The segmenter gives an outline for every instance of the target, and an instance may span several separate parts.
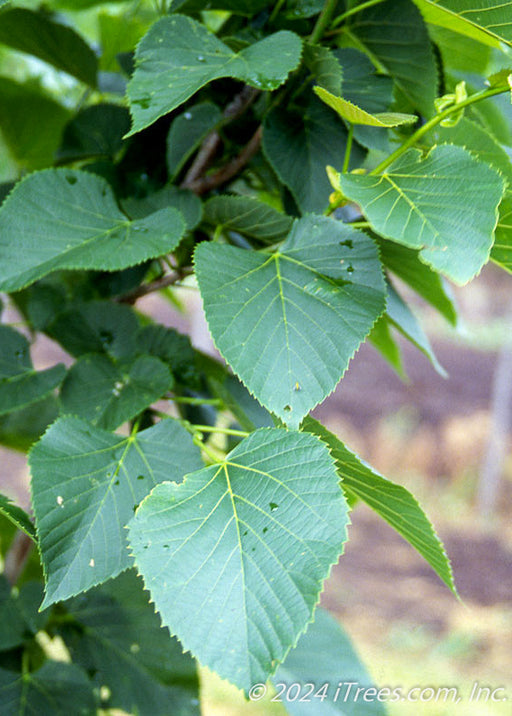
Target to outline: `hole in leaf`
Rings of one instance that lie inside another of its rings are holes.
[[[287,405],[285,406],[284,406],[283,410],[286,412],[291,412],[292,410],[291,406]]]
[[[278,504],[270,501],[269,506],[272,512],[278,509]]]
[[[77,183],[77,179],[75,176],[71,175],[67,175],[66,177],[66,181],[71,185],[73,185]]]

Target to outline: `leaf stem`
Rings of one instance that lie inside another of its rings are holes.
[[[205,425],[200,425],[192,424],[192,426],[197,432],[206,433],[216,433],[231,436],[248,437],[249,433],[245,431],[238,430]]]
[[[342,173],[346,173],[348,171],[350,160],[352,147],[353,143],[354,127],[353,123],[349,123],[349,127],[347,140],[342,171]]]
[[[318,19],[310,36],[309,41],[312,44],[317,43],[322,37],[330,22],[338,4],[338,0],[326,0],[322,11]]]
[[[376,5],[380,4],[385,0],[366,0],[368,1],[361,4],[348,10],[340,15],[334,20],[332,24],[332,28],[336,28],[340,24],[349,17],[364,10]]]
[[[401,156],[422,137],[446,118],[453,114],[458,112],[465,107],[502,93],[509,92],[511,87],[507,86],[491,88],[474,94],[463,101],[449,107],[436,115],[426,122],[399,147],[368,174],[372,175],[379,174]]]
[[[274,7],[269,19],[269,23],[273,23],[277,17],[279,12],[284,4],[286,0],[278,0],[278,1]]]
[[[171,286],[176,284],[185,277],[193,273],[192,269],[181,269],[174,273],[165,275],[162,277],[150,283],[141,285],[135,289],[115,298],[115,302],[122,303],[133,304],[140,298],[149,294]]]
[[[184,396],[176,396],[171,398],[172,401],[176,403],[192,405],[205,405],[220,406],[224,403],[219,399],[210,399],[196,398]]]
[[[194,444],[198,446],[212,461],[212,462],[217,463],[223,460],[225,456],[221,452],[214,449],[207,445],[201,440],[199,435],[197,434],[193,436],[193,440]]]

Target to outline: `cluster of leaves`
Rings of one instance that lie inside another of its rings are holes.
[[[0,289],[22,318],[26,331],[0,325],[0,443],[29,452],[33,518],[0,495],[3,545],[14,525],[37,544],[45,583],[28,581],[17,590],[0,581],[0,707],[3,714],[91,713],[112,707],[150,716],[199,713],[197,661],[245,690],[269,679],[320,683],[341,677],[370,682],[342,631],[316,607],[326,578],[343,551],[352,504],[363,500],[409,541],[454,592],[449,559],[424,512],[407,490],[376,473],[308,413],[334,390],[360,345],[368,338],[400,374],[404,374],[396,332],[413,342],[443,372],[415,315],[397,289],[404,282],[454,325],[457,316],[444,278],[464,285],[491,259],[508,271],[512,268],[511,132],[507,115],[511,80],[512,10],[501,2],[448,0],[173,0],[168,8],[128,2],[103,10],[95,0],[50,0],[42,10],[0,0],[0,146],[7,168],[0,191]],[[158,289],[176,303],[183,288],[199,290],[213,340],[224,361],[204,355],[183,335],[137,310],[136,300]],[[45,333],[70,356],[69,364],[35,370],[27,339]],[[327,705],[321,696],[310,704],[287,704],[291,714],[321,714]],[[324,651],[313,667],[304,665],[312,649]],[[38,577],[39,562],[34,556],[25,578]],[[381,702],[367,707],[384,714]]]

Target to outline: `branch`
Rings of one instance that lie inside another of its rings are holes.
[[[186,276],[192,273],[192,269],[184,269],[164,276],[150,283],[141,285],[129,292],[115,298],[115,302],[122,303],[133,304],[140,298],[149,294],[160,290],[175,284],[181,280]]]
[[[258,151],[260,147],[262,139],[262,127],[260,125],[255,133],[239,155],[226,164],[226,165],[213,174],[201,177],[189,184],[188,188],[198,195],[203,194],[214,189],[230,180],[241,171]]]
[[[34,544],[33,540],[22,531],[18,531],[15,536],[9,549],[5,557],[4,568],[4,576],[11,585],[15,585],[21,574]]]
[[[194,191],[193,186],[205,173],[214,159],[221,145],[222,142],[219,131],[215,130],[207,136],[181,184],[181,188],[190,189]],[[260,91],[246,85],[233,99],[226,107],[223,113],[221,125],[222,126],[235,120],[241,116],[257,97]]]

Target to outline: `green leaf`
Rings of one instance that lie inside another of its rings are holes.
[[[42,400],[8,414],[0,417],[0,444],[15,450],[26,452],[32,445],[45,431],[48,426],[58,417],[59,407],[57,399],[53,394]]]
[[[435,571],[443,582],[456,594],[451,567],[443,546],[426,515],[416,500],[405,488],[386,479],[362,461],[333,434],[313,418],[309,417],[304,421],[304,429],[318,436],[328,445],[335,460],[344,491],[352,493],[371,507],[414,547]]]
[[[127,198],[122,201],[122,208],[132,219],[142,219],[149,216],[153,213],[166,208],[173,208],[178,210],[185,221],[187,230],[191,231],[199,224],[202,214],[202,204],[199,198],[189,190],[179,188],[174,186],[169,185],[143,198]]]
[[[477,275],[488,259],[494,236],[498,208],[504,189],[504,183],[500,174],[488,165],[475,159],[463,148],[450,145],[435,146],[424,159],[420,150],[410,149],[380,175],[342,175],[340,179],[342,192],[349,198],[358,203],[377,232],[407,246],[420,249],[421,260],[461,285]]]
[[[194,384],[199,380],[195,363],[195,354],[188,336],[159,324],[144,326],[136,335],[136,350],[141,353],[148,353],[166,363],[170,368],[173,374],[181,383]]]
[[[32,476],[31,489],[42,560],[46,577],[46,592],[43,607],[68,598],[117,575],[132,564],[126,546],[126,526],[138,504],[157,483],[170,479],[180,481],[186,472],[198,469],[202,465],[199,452],[188,433],[175,420],[167,419],[140,433],[125,437],[105,432],[78,418],[65,416],[54,423],[30,453],[29,462]]]
[[[390,109],[393,101],[393,82],[391,78],[377,73],[375,68],[366,55],[352,48],[340,48],[335,51],[335,55],[343,68],[343,94],[344,98],[371,114],[386,112]],[[354,138],[365,147],[374,148],[389,154],[392,150],[387,134],[374,127],[366,127],[358,124],[354,128]]]
[[[179,107],[202,87],[213,80],[225,77],[233,77],[261,90],[273,90],[278,88],[298,65],[301,57],[302,44],[299,36],[287,31],[278,32],[236,53],[200,24],[185,16],[174,15],[160,19],[154,24],[138,46],[136,53],[136,70],[128,86],[128,95],[133,121],[131,135],[150,125],[160,117]]]
[[[389,0],[354,15],[349,26],[350,33],[375,62],[389,73],[412,106],[426,116],[432,116],[434,109],[434,100],[437,94],[437,69],[426,26],[419,11],[410,0]]]
[[[279,429],[263,429],[253,433],[236,447],[223,462],[188,475],[181,485],[164,483],[156,488],[140,507],[130,525],[130,542],[137,564],[164,623],[200,661],[245,690],[257,682],[265,682],[294,644],[310,619],[324,581],[340,554],[346,539],[347,511],[329,451],[312,436]]]
[[[250,16],[262,10],[270,4],[272,0],[208,0],[208,9],[213,10],[226,10],[237,14]],[[173,0],[171,11],[177,10],[188,13],[201,11],[205,9],[205,5],[204,0]]]
[[[106,271],[118,270],[164,254],[175,249],[183,236],[185,225],[181,215],[174,209],[164,209],[142,220],[130,221],[119,210],[110,186],[101,178],[85,172],[65,169],[53,169],[36,173],[19,182],[0,208],[0,291],[15,291],[58,269],[94,269]]]
[[[442,277],[420,260],[418,251],[410,249],[390,241],[375,237],[378,243],[380,256],[384,265],[440,312],[448,322],[455,326],[457,325],[457,311],[448,288]]]
[[[145,716],[199,716],[198,682],[196,662],[184,652],[178,641],[170,637],[167,629],[161,627],[159,619],[142,588],[142,581],[130,570],[109,582],[67,602],[66,607],[68,618],[58,630],[70,651],[74,662],[94,673],[94,680],[98,688],[106,685],[110,695],[105,707]],[[77,622],[69,624],[69,616]]]
[[[347,130],[342,122],[316,98],[312,98],[307,107],[300,111],[290,111],[278,108],[270,111],[264,123],[263,148],[267,159],[280,179],[290,190],[301,211],[322,213],[327,206],[332,189],[326,173],[326,166],[330,165],[342,169],[347,139]],[[356,166],[363,155],[355,146],[353,151],[351,167]]]
[[[32,716],[67,716],[72,713],[78,716],[88,716],[96,712],[96,702],[92,686],[85,671],[73,664],[48,660],[36,671],[22,674],[17,672],[0,669],[0,700],[3,716],[24,716],[28,713]]]
[[[14,158],[25,169],[39,169],[51,164],[59,144],[63,128],[70,115],[69,110],[36,87],[26,84],[20,84],[6,77],[0,77],[0,127],[2,135]]]
[[[223,231],[233,231],[247,237],[269,244],[284,239],[289,232],[293,223],[291,217],[283,214],[272,207],[252,197],[224,195],[213,197],[206,202],[204,209],[204,221],[216,227],[221,227]]]
[[[308,68],[314,77],[317,85],[334,94],[341,94],[343,75],[342,67],[335,53],[327,47],[305,43],[304,48],[304,63]]]
[[[158,359],[147,355],[140,356],[130,363],[117,363],[105,355],[91,353],[80,358],[69,371],[61,389],[62,412],[77,415],[106,430],[114,430],[123,423],[140,413],[152,403],[160,399],[172,386],[172,377],[167,366]]]
[[[94,52],[78,33],[66,25],[55,22],[49,18],[46,13],[38,12],[23,8],[13,8],[3,11],[0,26],[0,42],[14,49],[34,56],[73,76],[92,87],[96,87],[97,60]]]
[[[303,416],[332,391],[346,369],[351,358],[384,308],[384,287],[376,245],[365,235],[325,217],[307,216],[295,222],[289,237],[275,253],[268,255],[219,244],[201,243],[195,254],[196,273],[210,330],[217,347],[248,388],[262,404],[288,424],[297,427]]]
[[[509,5],[498,0],[414,0],[421,11],[426,21],[461,34],[493,47],[500,48],[500,41],[512,46],[512,16]]]
[[[222,118],[222,114],[218,107],[211,102],[202,102],[189,108],[172,121],[167,139],[167,166],[171,179],[175,178],[180,172],[187,161],[205,138],[220,122]]]
[[[21,508],[13,503],[7,496],[0,494],[0,514],[9,520],[33,540],[36,541],[36,533],[35,528],[28,514]]]
[[[57,314],[54,320],[45,331],[69,353],[74,356],[80,356],[89,353],[105,353],[114,358],[123,358],[131,356],[135,353],[135,336],[140,326],[137,316],[130,307],[104,300],[96,300],[80,304],[76,304]]]
[[[33,367],[30,357],[28,340],[9,326],[1,325],[0,330],[0,415],[9,413],[38,401],[53,391],[63,380],[65,373],[65,366],[60,364],[43,371],[36,371]]]
[[[499,209],[499,218],[496,230],[495,241],[491,251],[491,259],[502,268],[511,273],[512,273],[512,192],[507,191]]]
[[[102,51],[99,61],[101,70],[109,72],[119,72],[121,64],[118,60],[118,56],[124,53],[132,53],[134,48],[148,29],[154,19],[150,13],[124,13],[116,14],[115,10],[111,11],[102,8],[96,15],[99,34],[99,42]]]
[[[407,375],[403,363],[401,350],[392,333],[392,329],[391,322],[386,313],[378,320],[368,338],[369,342],[374,346],[397,373],[402,380],[408,380]]]
[[[3,575],[0,574],[0,652],[9,650],[15,648],[24,644],[27,638],[27,625],[23,616],[18,607],[17,601],[13,595],[11,586]],[[6,498],[0,496],[1,504]]]
[[[411,124],[417,122],[417,116],[394,112],[386,112],[371,114],[367,112],[358,106],[341,97],[336,96],[321,87],[315,87],[314,90],[316,94],[322,101],[333,109],[339,116],[352,124],[388,128],[406,124]]]
[[[124,107],[111,104],[102,103],[87,107],[77,113],[65,128],[57,155],[58,160],[75,161],[79,159],[97,156],[113,157],[121,150],[123,143],[123,135],[129,130],[130,124],[129,111]]]
[[[393,325],[425,355],[430,361],[437,372],[443,377],[447,377],[447,373],[439,363],[433,351],[427,336],[424,332],[421,325],[409,306],[402,298],[395,289],[392,284],[388,283],[387,308],[387,315]]]
[[[346,698],[348,687],[347,682],[354,682],[353,688],[357,687],[368,689],[374,687],[371,678],[356,652],[348,635],[336,620],[324,609],[318,608],[315,613],[314,623],[310,624],[307,631],[300,639],[296,647],[292,649],[272,680],[275,685],[285,683],[288,688],[296,683],[304,685],[313,684],[316,688],[307,699],[286,700],[286,710],[292,716],[362,716],[383,716],[387,713],[383,704],[375,698],[366,700],[362,706],[363,700],[356,700],[352,697]],[[328,688],[325,692],[321,690],[322,684],[328,684]],[[320,697],[322,693],[326,694],[325,700]]]

